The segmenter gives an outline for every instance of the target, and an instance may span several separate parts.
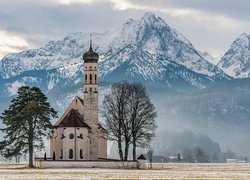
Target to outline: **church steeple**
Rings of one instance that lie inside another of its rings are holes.
[[[90,35],[89,48],[88,52],[84,53],[83,57],[84,61],[84,120],[91,128],[91,145],[90,143],[91,150],[90,159],[93,160],[97,160],[99,156],[98,157],[99,151],[98,130],[99,125],[98,116],[98,63],[99,55],[95,52],[93,51],[92,42],[92,35]]]
[[[95,52],[93,51],[92,44],[92,34],[90,34],[90,41],[89,48],[88,52],[84,53],[83,58],[85,62],[97,62],[99,59],[99,55]]]
[[[90,34],[90,46],[89,51],[93,51],[92,46],[92,34]]]

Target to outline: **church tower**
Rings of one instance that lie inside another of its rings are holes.
[[[90,159],[93,160],[97,160],[99,157],[99,144],[98,129],[99,125],[98,118],[98,65],[99,55],[95,52],[93,51],[92,46],[92,40],[90,35],[90,46],[88,52],[84,53],[83,57],[84,63],[84,121],[91,127],[90,140]]]

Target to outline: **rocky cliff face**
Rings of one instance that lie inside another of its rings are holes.
[[[250,35],[244,33],[241,35],[234,41],[229,49],[222,58],[218,64],[219,67],[221,68],[229,75],[236,78],[249,78],[250,76]]]

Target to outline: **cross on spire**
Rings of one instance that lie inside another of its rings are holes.
[[[92,33],[90,33],[90,49],[92,49]]]

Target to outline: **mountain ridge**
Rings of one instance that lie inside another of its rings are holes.
[[[93,33],[93,49],[100,54],[100,58],[99,63],[100,103],[104,95],[112,83],[120,80],[139,81],[148,87],[150,95],[159,97],[152,99],[160,113],[157,122],[160,128],[168,128],[172,126],[174,130],[180,128],[206,132],[208,134],[216,130],[218,134],[227,127],[227,120],[230,120],[231,125],[237,125],[238,129],[244,129],[244,133],[247,133],[244,127],[249,127],[248,118],[249,112],[249,103],[250,95],[248,86],[240,87],[250,80],[245,81],[232,78],[215,65],[207,61],[203,53],[193,47],[192,43],[180,33],[171,27],[162,19],[150,13],[146,13],[143,17],[135,20],[131,19],[114,29],[103,33]],[[60,40],[48,42],[44,47],[25,51],[5,56],[0,62],[0,103],[0,113],[8,106],[10,100],[15,94],[18,86],[22,85],[37,86],[43,90],[54,108],[59,111],[59,115],[63,112],[75,95],[82,97],[83,93],[83,65],[82,54],[89,49],[89,35],[86,33],[79,32],[72,33]],[[232,81],[240,82],[233,88],[226,83]],[[225,135],[230,135],[230,126],[225,131]],[[226,138],[221,137],[220,143],[225,142]],[[226,89],[231,92],[226,92],[224,88],[224,84],[226,84]],[[209,134],[215,139],[221,136],[216,137],[211,133]],[[230,136],[237,135],[238,131]]]
[[[235,78],[249,78],[250,76],[250,34],[244,33],[234,40],[229,49],[221,59],[218,65],[225,72],[229,75]]]

